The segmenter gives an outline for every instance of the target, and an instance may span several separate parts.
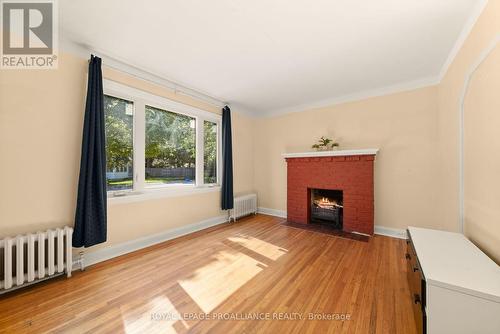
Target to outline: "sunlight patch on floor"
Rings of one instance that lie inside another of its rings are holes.
[[[177,333],[177,331],[173,325],[181,319],[181,314],[177,311],[175,307],[167,297],[163,296],[159,296],[150,301],[148,304],[143,307],[139,307],[141,313],[134,316],[131,314],[122,314],[125,331],[127,334],[144,333]],[[183,326],[187,329],[188,327],[183,320],[181,321]]]
[[[252,251],[268,258],[275,261],[287,252],[287,250],[280,247],[259,239],[241,234],[228,238],[231,242],[237,243],[246,248]]]
[[[185,291],[198,305],[205,313],[209,313],[246,283],[263,270],[262,263],[244,254],[240,253],[233,254],[225,251],[220,251],[212,258],[216,259],[203,267],[196,270],[193,276],[178,282]]]

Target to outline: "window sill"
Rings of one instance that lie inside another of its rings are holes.
[[[178,185],[174,186],[169,186],[145,189],[141,191],[129,191],[122,194],[124,195],[114,196],[112,194],[108,194],[107,201],[109,206],[110,205],[129,203],[173,197],[178,197],[219,191],[221,189],[220,185],[207,185],[198,187],[193,185]]]

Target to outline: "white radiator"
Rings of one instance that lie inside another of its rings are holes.
[[[250,194],[248,195],[240,196],[234,198],[234,208],[230,212],[229,223],[233,218],[234,222],[238,218],[248,215],[257,213],[257,194]]]
[[[4,269],[0,279],[0,293],[66,273],[69,278],[71,276],[72,266],[72,238],[73,228],[68,227],[45,231],[34,234],[20,235],[13,238],[8,237],[0,240],[0,253],[4,252],[0,260],[3,264],[0,269]]]

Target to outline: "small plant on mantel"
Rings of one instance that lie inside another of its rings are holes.
[[[312,148],[317,150],[318,151],[322,151],[333,150],[334,148],[339,146],[339,143],[338,143],[333,140],[329,138],[325,138],[323,135],[318,141],[319,142],[313,145],[312,144]]]

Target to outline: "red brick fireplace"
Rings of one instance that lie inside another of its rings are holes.
[[[374,149],[367,150],[354,150],[285,154],[287,165],[287,220],[292,223],[311,224],[311,189],[335,190],[342,193],[343,221],[341,229],[345,232],[358,232],[373,235],[374,229],[374,164],[375,156],[378,150]]]

